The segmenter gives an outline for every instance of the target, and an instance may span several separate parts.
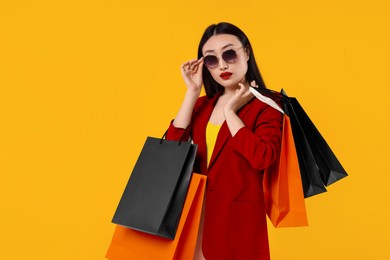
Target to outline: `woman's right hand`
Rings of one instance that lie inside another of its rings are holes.
[[[183,78],[187,87],[187,91],[182,104],[178,112],[178,113],[173,122],[173,126],[186,129],[190,125],[193,109],[198,97],[199,97],[201,90],[203,81],[202,79],[203,57],[198,60],[196,59],[186,62],[181,66],[181,70]]]
[[[198,95],[199,95],[201,90],[203,81],[202,80],[203,58],[203,57],[198,60],[198,59],[191,60],[182,64],[181,69],[182,75],[188,90]]]

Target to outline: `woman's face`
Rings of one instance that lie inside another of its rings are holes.
[[[204,45],[202,49],[203,57],[212,56],[217,57],[218,63],[211,67],[207,67],[215,81],[221,85],[226,88],[234,88],[238,87],[238,83],[247,84],[245,77],[248,67],[248,62],[249,56],[246,50],[236,36],[228,34],[219,34],[211,37]],[[234,53],[232,50],[236,52],[237,57],[234,60]],[[222,54],[225,52],[225,55]],[[205,61],[205,65],[207,64]]]

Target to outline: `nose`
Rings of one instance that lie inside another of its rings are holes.
[[[218,61],[221,72],[222,71],[226,70],[228,67],[228,65],[226,61],[221,57],[220,57]]]

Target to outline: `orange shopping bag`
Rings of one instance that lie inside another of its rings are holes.
[[[117,225],[109,248],[106,257],[112,260],[148,260],[193,259],[202,209],[204,195],[206,182],[206,176],[198,174],[193,174],[188,190],[187,196],[185,202],[174,240],[170,240],[150,234],[145,233],[121,226]]]
[[[271,166],[265,171],[263,183],[264,189],[264,194],[267,211],[267,215],[275,227],[289,227],[308,226],[308,223],[303,191],[299,165],[289,117],[285,113],[283,116],[283,125],[281,151],[279,160]]]

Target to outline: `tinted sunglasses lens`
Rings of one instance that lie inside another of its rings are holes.
[[[209,55],[209,56],[204,57],[204,64],[208,67],[214,67],[218,65],[218,60],[216,56]]]
[[[236,58],[237,60],[237,55],[235,51],[233,50],[229,50],[225,51],[222,55],[222,57],[226,62],[231,63],[235,62]]]

